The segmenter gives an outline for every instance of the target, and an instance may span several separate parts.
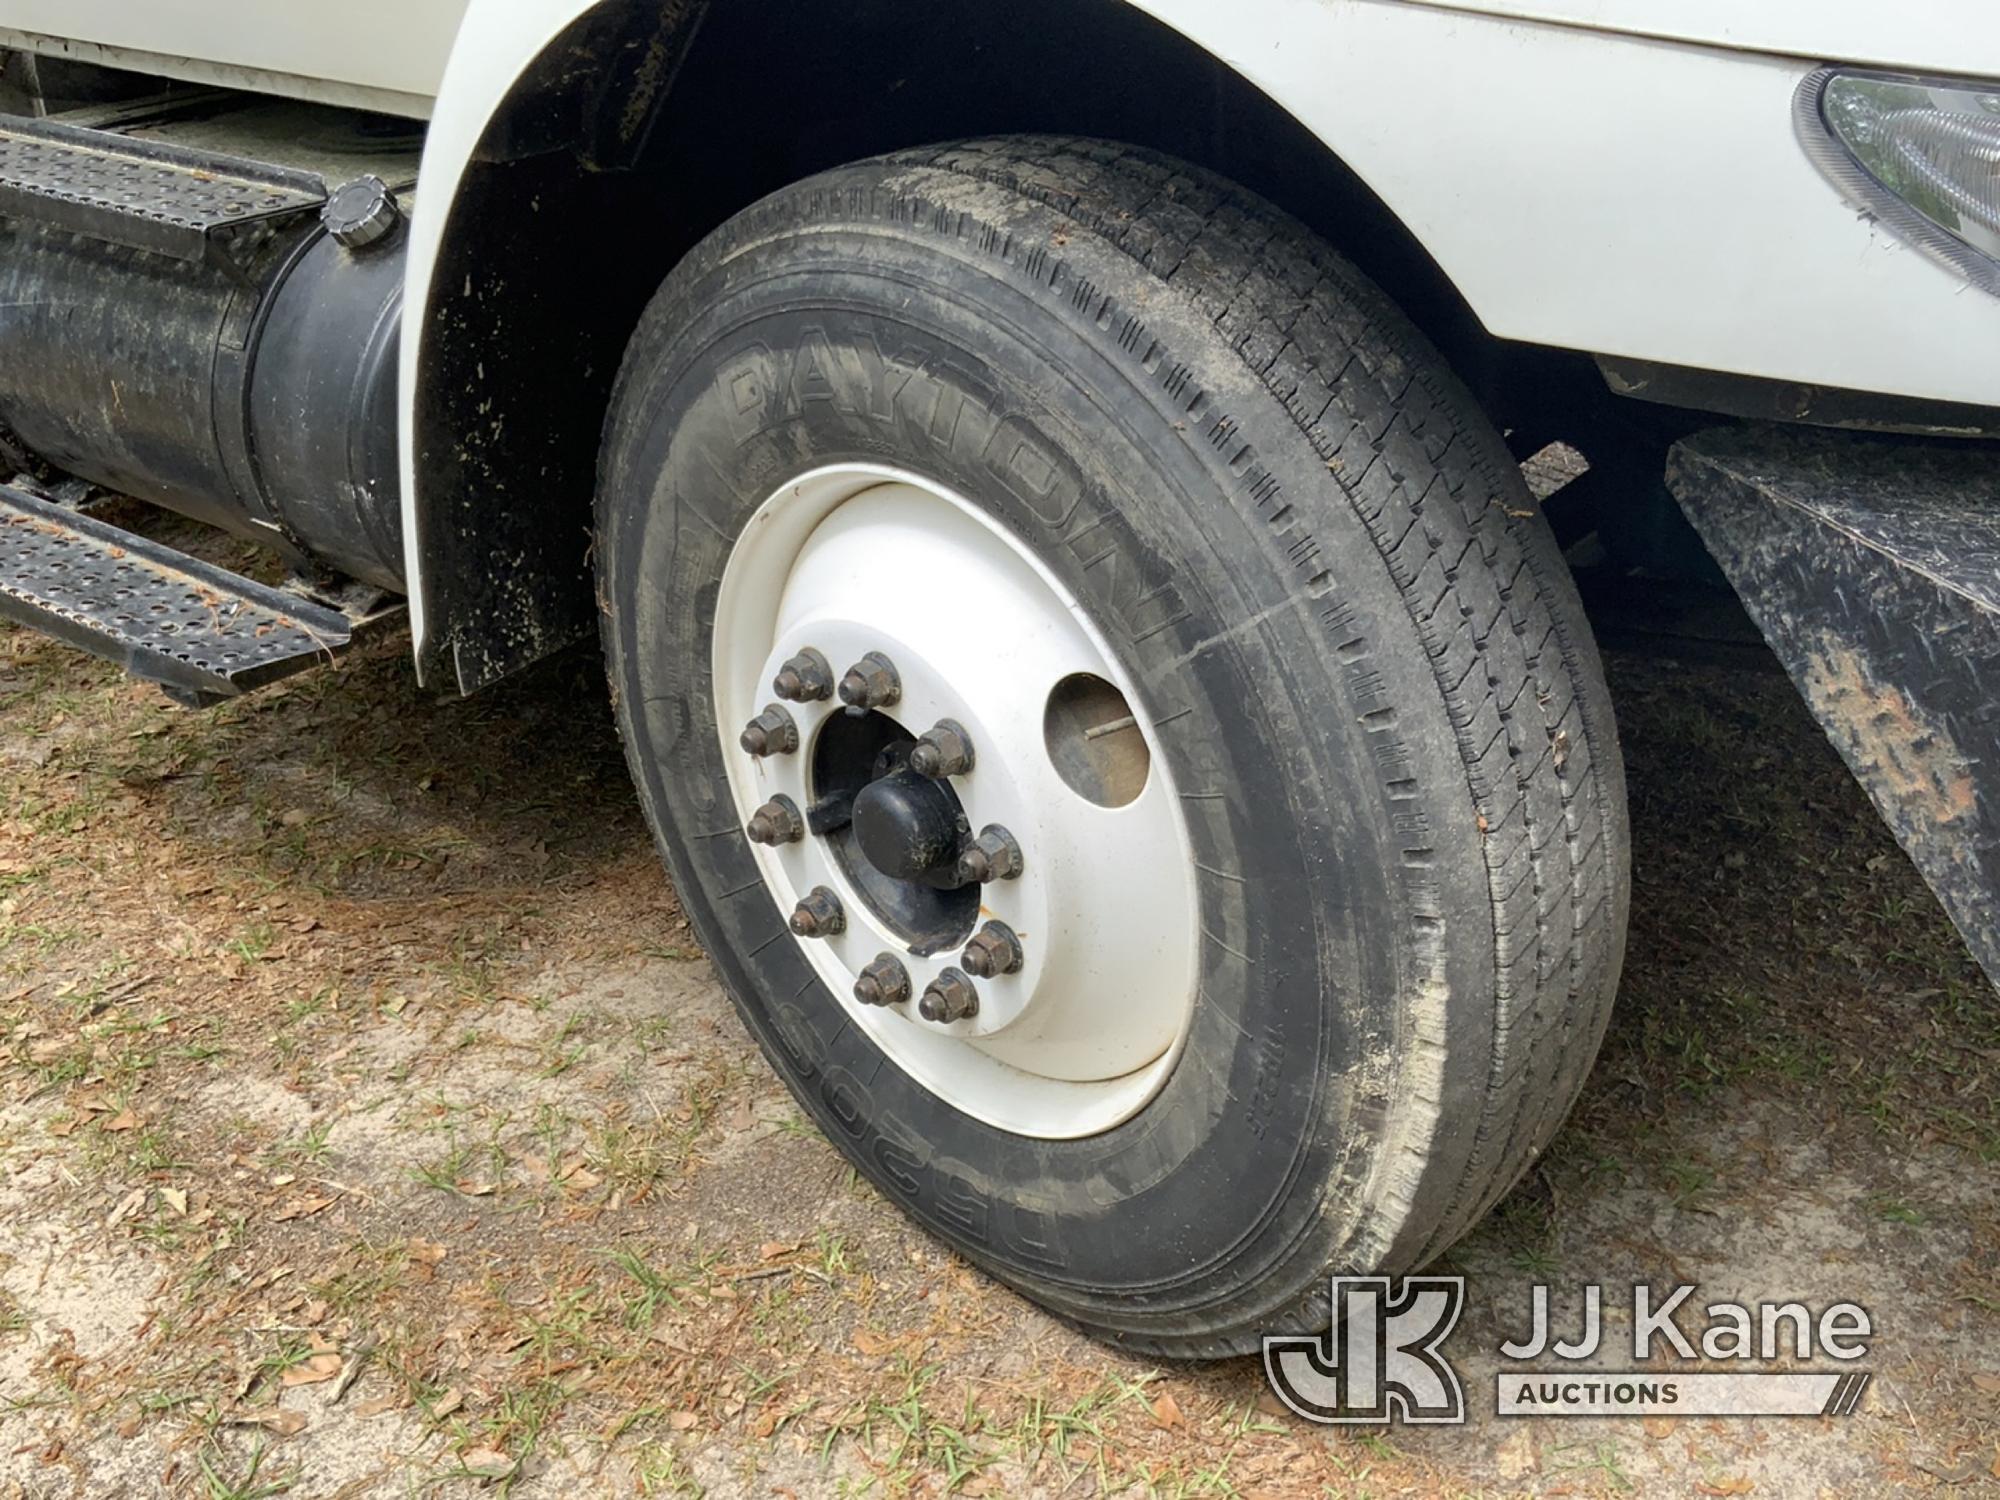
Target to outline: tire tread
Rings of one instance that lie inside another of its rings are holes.
[[[1137,149],[1083,139],[1008,136],[898,154],[896,160],[972,177],[1034,198],[1102,237],[1192,300],[1313,445],[1374,540],[1426,645],[1483,826],[1497,981],[1485,1074],[1469,1156],[1432,1224],[1400,1258],[1420,1265],[1459,1237],[1516,1182],[1552,1138],[1596,1052],[1617,986],[1628,885],[1623,778],[1600,666],[1564,563],[1502,443],[1436,353],[1394,305],[1311,232],[1270,205],[1202,171]],[[1413,1210],[1430,1164],[1419,1158],[1387,1167],[1388,1195]],[[1241,1346],[1211,1339],[1122,1339],[1170,1355],[1234,1352]],[[1321,1288],[1277,1322],[1312,1319],[1326,1301]]]

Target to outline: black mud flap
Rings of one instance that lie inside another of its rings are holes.
[[[2000,451],[1990,445],[1917,442],[1792,429],[1746,427],[1703,432],[1676,445],[1669,458],[1668,483],[1833,742],[1942,903],[1990,980],[2000,985],[2000,558]]]

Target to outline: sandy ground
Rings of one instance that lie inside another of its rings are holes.
[[[1701,666],[1619,651],[1610,662],[1631,769],[1637,856],[1633,938],[1618,1018],[1587,1092],[1552,1153],[1441,1269],[1470,1277],[1472,1310],[1452,1340],[1476,1413],[1465,1428],[1326,1431],[1290,1419],[1249,1360],[1197,1369],[1128,1360],[1061,1328],[909,1226],[804,1123],[735,1020],[660,873],[628,787],[593,658],[579,651],[469,702],[417,690],[398,640],[221,710],[192,714],[47,641],[0,630],[0,1496],[576,1494],[1743,1495],[1972,1494],[2000,1472],[2000,1005],[1769,661],[1736,654]],[[1864,1409],[1841,1421],[1497,1421],[1489,1413],[1499,1342],[1517,1330],[1530,1283],[1700,1282],[1704,1295],[1862,1301],[1877,1324]]]

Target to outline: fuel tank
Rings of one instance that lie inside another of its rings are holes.
[[[301,106],[276,104],[113,132],[56,120],[0,119],[0,423],[17,446],[66,472],[251,537],[291,557],[389,589],[404,589],[397,467],[396,369],[404,279],[403,209],[414,159],[394,150],[319,151],[308,167],[247,154],[271,143],[300,156],[299,134],[267,143],[277,120],[297,125]],[[353,133],[353,118],[305,109],[329,134]],[[382,166],[403,179],[393,186],[366,166]]]

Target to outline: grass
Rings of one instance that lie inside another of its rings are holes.
[[[609,1253],[607,1260],[636,1283],[639,1290],[623,1300],[622,1319],[627,1328],[637,1331],[649,1330],[664,1309],[681,1310],[681,1293],[694,1283],[687,1277],[671,1277],[655,1269],[634,1248],[620,1248]]]
[[[1499,1247],[1509,1265],[1521,1274],[1544,1280],[1552,1278],[1560,1267],[1559,1225],[1547,1192],[1536,1192],[1532,1183],[1526,1183],[1507,1196],[1479,1231],[1481,1240]]]
[[[1631,1493],[1638,1487],[1626,1471],[1617,1444],[1607,1442],[1566,1444],[1555,1447],[1549,1451],[1547,1466],[1550,1472],[1583,1476],[1597,1476],[1611,1490],[1618,1493]]]
[[[366,1323],[384,1307],[396,1305],[411,1282],[411,1249],[407,1240],[358,1237],[333,1252],[331,1273],[316,1277],[308,1283],[313,1296],[325,1302],[331,1315],[357,1323]]]
[[[1877,1195],[1869,1200],[1869,1207],[1876,1217],[1888,1223],[1910,1226],[1922,1226],[1928,1222],[1929,1216],[1921,1209],[1896,1196],[1890,1195]]]
[[[831,1421],[821,1444],[821,1460],[829,1463],[836,1446],[845,1441],[854,1443],[890,1494],[908,1493],[925,1480],[939,1481],[940,1493],[953,1493],[995,1460],[976,1440],[984,1431],[987,1417],[977,1409],[969,1387],[957,1407],[940,1410],[930,1391],[940,1367],[903,1359],[899,1361],[900,1386],[885,1393],[868,1395]]]
[[[658,869],[587,661],[560,664],[467,702],[418,692],[397,642],[210,715],[182,714],[40,644],[0,631],[0,671],[15,678],[0,738],[55,746],[48,763],[0,762],[0,1119],[0,1186],[28,1167],[51,1174],[28,1215],[0,1205],[4,1255],[39,1222],[74,1226],[91,1248],[58,1268],[95,1280],[0,1305],[0,1339],[40,1338],[69,1294],[120,1331],[29,1376],[6,1420],[36,1444],[60,1439],[86,1493],[127,1457],[106,1436],[128,1414],[197,1494],[336,1490],[328,1454],[421,1433],[385,1491],[504,1491],[534,1455],[567,1455],[620,1491],[674,1496],[787,1485],[799,1493],[1453,1494],[1475,1489],[1489,1437],[1302,1433],[1258,1407],[1255,1362],[1168,1372],[1082,1341],[938,1249],[788,1108],[707,979]],[[1842,771],[1776,688],[1708,675],[1697,703],[1679,678],[1642,679],[1621,701],[1640,831],[1632,962],[1601,1064],[1569,1126],[1461,1254],[1486,1295],[1608,1267],[1652,1275],[1683,1240],[1729,1265],[1722,1235],[1761,1205],[1850,1177],[1865,1191],[1843,1221],[1910,1273],[1869,1270],[1910,1303],[1908,1347],[1925,1356],[1931,1327],[1979,1338],[1994,1326],[1991,1259],[1937,1266],[1926,1246],[1991,1244],[1992,1204],[1974,1194],[1932,1199],[1906,1160],[1943,1172],[2000,1159],[2000,1012],[1902,859],[1872,834]],[[340,1404],[307,1387],[312,1428],[269,1445],[223,1423],[246,1377],[262,1402],[319,1337],[374,1351]],[[1549,1453],[1543,1482],[1599,1495],[1660,1482],[1654,1447],[1608,1426]],[[1913,1390],[1925,1433],[1956,1435],[1952,1410]],[[107,1230],[109,1209],[143,1186],[144,1208]],[[1832,1166],[1807,1170],[1785,1154],[1803,1140]],[[293,1220],[276,1213],[324,1195],[330,1206]],[[164,1189],[190,1195],[185,1217],[160,1206]],[[103,1129],[129,1103],[135,1128]],[[1770,1142],[1730,1133],[1753,1119]]]
[[[633,1466],[636,1481],[643,1495],[675,1497],[679,1500],[701,1500],[708,1492],[692,1475],[677,1450],[668,1442],[650,1442],[641,1446],[633,1455]]]
[[[265,1165],[273,1169],[286,1166],[294,1167],[316,1165],[324,1161],[330,1151],[329,1139],[334,1122],[327,1120],[309,1127],[297,1136],[281,1142],[265,1154]]]
[[[249,962],[259,961],[270,950],[277,940],[276,929],[267,922],[256,922],[251,924],[224,944],[224,951]]]
[[[475,1182],[472,1175],[477,1154],[472,1146],[458,1142],[454,1135],[444,1155],[429,1161],[418,1163],[409,1168],[410,1177],[423,1186],[456,1196],[468,1196],[468,1189],[484,1185]]]
[[[302,1477],[303,1470],[298,1467],[272,1474],[265,1474],[263,1467],[268,1452],[260,1440],[240,1467],[231,1464],[226,1456],[212,1444],[197,1451],[196,1457],[203,1483],[205,1500],[267,1500],[271,1497],[289,1493]]]

